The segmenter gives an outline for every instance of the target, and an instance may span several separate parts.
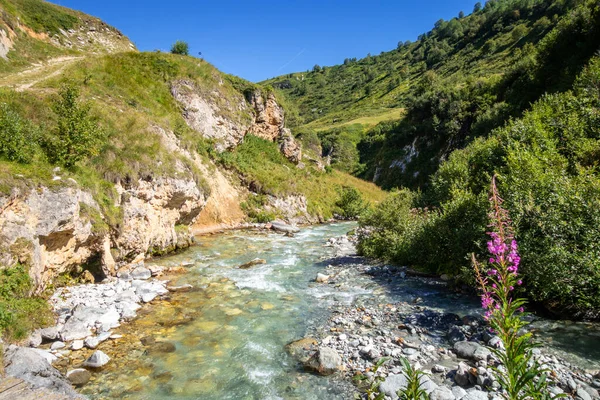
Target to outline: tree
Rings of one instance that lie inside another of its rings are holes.
[[[458,15],[459,20],[460,19],[464,18],[465,15],[463,11],[461,10]]]
[[[171,53],[174,54],[185,55],[189,55],[189,46],[187,42],[181,41],[179,40],[175,42],[171,48]]]
[[[482,6],[480,2],[477,2],[474,7],[474,8],[473,12],[475,13],[479,12],[482,8]]]
[[[316,73],[321,71],[321,67],[317,64],[315,66],[314,64],[313,71],[314,72]]]
[[[80,160],[97,154],[103,133],[91,116],[89,104],[79,102],[79,89],[72,85],[64,85],[61,89],[59,96],[54,102],[52,108],[57,118],[57,124],[52,133],[45,141],[45,147],[51,162],[62,164],[65,168],[71,168]]]

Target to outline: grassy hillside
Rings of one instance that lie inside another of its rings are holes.
[[[359,60],[348,59],[341,65],[330,67],[315,67],[311,72],[291,74],[266,81],[287,97],[299,110],[299,120],[303,125],[299,131],[314,130],[321,139],[360,131],[362,138],[338,139],[338,148],[356,144],[353,158],[342,157],[336,166],[387,187],[423,187],[440,162],[455,149],[463,147],[475,137],[486,135],[511,117],[516,117],[545,92],[554,92],[568,89],[582,66],[600,46],[598,5],[592,1],[494,0],[470,15],[446,21],[439,20],[431,31],[421,35],[416,43],[400,42],[397,49]]]
[[[129,51],[134,49],[133,44],[116,29],[94,17],[40,0],[0,0],[0,43],[0,76],[16,72],[31,66],[35,62],[40,62],[58,57],[72,56],[80,56],[84,54]]]

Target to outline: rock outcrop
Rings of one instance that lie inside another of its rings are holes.
[[[284,109],[278,104],[274,95],[270,93],[265,96],[259,89],[251,92],[247,93],[246,99],[252,107],[254,111],[254,121],[247,133],[252,134],[261,138],[274,142],[278,142],[280,150],[285,157],[296,164],[300,162],[302,158],[301,147],[295,140],[290,130],[285,127]]]
[[[6,375],[21,379],[31,384],[33,388],[43,388],[64,395],[66,399],[85,399],[85,397],[78,395],[69,382],[61,373],[52,366],[44,356],[42,356],[38,350],[11,345],[6,351],[4,355],[4,363]]]
[[[90,194],[82,190],[73,181],[70,186],[54,189],[42,187],[23,195],[17,189],[9,196],[0,197],[0,245],[2,249],[0,263],[5,266],[10,266],[20,262],[30,266],[30,274],[37,288],[43,288],[50,279],[74,266],[82,264],[94,254],[102,254],[109,265],[112,258],[104,246],[107,240],[106,233],[97,232],[94,228],[91,215],[99,215],[99,207]]]
[[[150,181],[141,180],[126,188],[117,183],[116,188],[121,198],[116,206],[122,210],[122,220],[118,226],[109,227],[105,221],[99,206],[91,194],[79,187],[75,181],[65,182],[65,186],[54,188],[42,187],[26,192],[15,189],[11,195],[0,197],[0,265],[7,267],[20,263],[28,265],[35,289],[39,292],[58,275],[75,271],[83,264],[98,260],[99,268],[93,272],[101,277],[115,275],[118,263],[149,254],[159,253],[189,246],[192,239],[191,232],[186,227],[193,223],[206,203],[207,196],[192,178],[157,178]]]
[[[216,151],[224,151],[235,147],[241,143],[251,124],[250,111],[242,95],[232,97],[231,101],[216,91],[206,93],[191,80],[178,80],[171,83],[171,93],[182,108],[182,115],[189,127],[200,133],[203,137],[215,141]]]
[[[151,181],[141,181],[134,187],[127,189],[117,184],[117,191],[121,194],[123,214],[123,224],[120,232],[115,241],[121,258],[130,258],[148,253],[160,253],[189,246],[190,234],[186,231],[177,232],[176,227],[180,225],[187,226],[194,222],[206,203],[207,194],[202,192],[196,183],[192,180],[169,178],[158,178]]]
[[[266,95],[259,90],[250,91],[246,95],[246,100],[241,96],[225,96],[217,91],[207,92],[190,80],[178,80],[171,83],[171,93],[182,109],[182,115],[189,127],[193,129],[204,137],[214,141],[217,151],[223,151],[234,148],[239,145],[247,134],[251,134],[266,140],[279,143],[280,150],[289,160],[298,164],[302,158],[301,147],[295,140],[290,130],[285,127],[284,109],[277,103],[275,96],[270,93]]]

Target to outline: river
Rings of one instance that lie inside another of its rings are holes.
[[[351,223],[337,223],[304,228],[292,238],[275,233],[236,231],[199,238],[197,245],[182,253],[157,260],[155,264],[166,266],[178,265],[184,261],[193,261],[190,271],[178,279],[177,284],[192,284],[196,290],[174,295],[172,301],[160,302],[144,308],[137,319],[121,326],[118,331],[124,338],[106,344],[104,350],[114,359],[103,371],[96,373],[82,391],[93,399],[115,398],[134,399],[341,399],[351,397],[348,384],[334,378],[320,377],[302,372],[284,349],[285,345],[310,333],[328,318],[330,307],[341,303],[349,305],[375,297],[388,301],[410,301],[418,297],[429,308],[466,315],[479,311],[476,298],[450,293],[444,284],[433,280],[409,279],[383,287],[373,280],[356,281],[356,285],[339,288],[313,282],[316,274],[322,271],[333,251],[331,247],[324,246],[328,238],[342,235],[355,226]],[[536,323],[551,351],[586,368],[600,367],[599,331],[597,324],[576,324],[541,320]],[[174,344],[176,348],[165,351],[142,345],[138,338],[147,338]],[[245,270],[237,267],[255,258],[265,259],[267,263]]]

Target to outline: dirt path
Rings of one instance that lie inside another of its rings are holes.
[[[33,86],[38,83],[58,75],[69,65],[85,57],[80,56],[64,56],[50,59],[41,64],[35,64],[31,67],[15,74],[8,75],[0,78],[0,86],[11,87],[17,91],[21,92],[31,88]]]

